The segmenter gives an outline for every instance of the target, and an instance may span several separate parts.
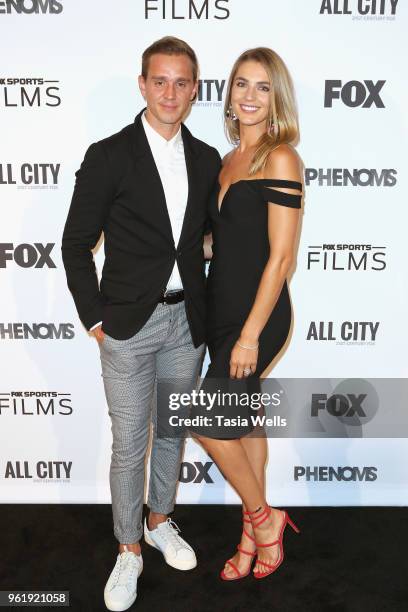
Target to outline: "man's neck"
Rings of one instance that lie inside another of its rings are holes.
[[[160,122],[147,108],[145,112],[145,117],[150,126],[160,135],[167,140],[171,140],[175,136],[179,130],[181,122],[181,120],[175,124],[165,124]]]

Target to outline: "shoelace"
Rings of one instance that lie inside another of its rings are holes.
[[[130,553],[120,553],[119,560],[115,569],[114,582],[114,586],[128,586],[129,582],[132,572],[137,566],[137,561],[134,555]]]
[[[176,552],[181,549],[185,548],[189,550],[189,547],[181,539],[178,534],[181,530],[180,529],[175,522],[168,518],[165,523],[158,526],[161,534],[174,548]]]

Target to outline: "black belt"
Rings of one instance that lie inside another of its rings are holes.
[[[158,300],[158,303],[175,304],[180,302],[184,300],[184,290],[176,290],[174,291],[170,291],[161,295]]]

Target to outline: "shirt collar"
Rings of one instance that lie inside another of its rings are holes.
[[[151,126],[147,120],[144,112],[142,115],[142,121],[145,132],[150,146],[155,148],[155,150],[163,151],[173,151],[180,150],[183,146],[181,131],[181,124],[177,133],[169,140],[166,139],[162,136]]]

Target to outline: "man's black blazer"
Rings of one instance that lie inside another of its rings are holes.
[[[188,178],[188,199],[179,244],[175,247],[163,187],[145,133],[141,119],[144,108],[134,122],[117,133],[90,146],[76,175],[75,187],[62,239],[62,256],[68,283],[80,318],[87,329],[102,320],[102,329],[115,339],[127,339],[140,330],[152,313],[159,297],[165,289],[176,258],[184,288],[186,313],[193,340],[196,347],[205,341],[205,273],[203,251],[203,237],[208,214],[208,203],[214,192],[221,162],[217,150],[193,137],[189,130],[182,124],[182,133]],[[104,231],[105,260],[99,287],[92,251]]]

